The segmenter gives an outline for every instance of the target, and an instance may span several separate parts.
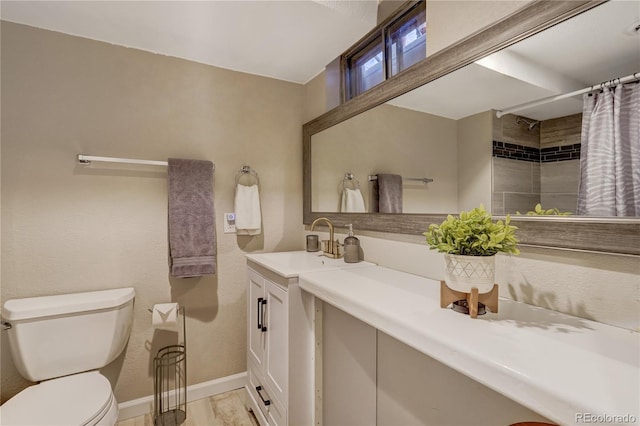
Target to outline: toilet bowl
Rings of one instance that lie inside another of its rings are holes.
[[[4,426],[24,425],[34,426],[115,425],[118,417],[118,406],[108,379],[99,373],[98,369],[111,363],[124,349],[130,333],[135,292],[132,288],[10,300],[4,303],[2,310],[3,321],[8,325],[9,343],[13,361],[21,375],[29,380],[40,383],[28,387],[0,406],[0,423]]]

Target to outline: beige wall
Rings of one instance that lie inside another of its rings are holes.
[[[532,0],[502,0],[492,1],[458,0],[454,1],[446,0],[427,0],[427,56],[431,55],[461,39],[470,35],[484,28],[499,19],[511,14]]]
[[[188,311],[189,385],[245,371],[246,347],[245,252],[301,249],[302,198],[301,137],[304,86],[211,67],[182,60],[4,22],[2,26],[2,299],[131,286],[137,290],[133,331],[125,355],[107,371],[115,386],[116,398],[121,402],[153,394],[150,347],[158,347],[161,335],[154,335],[148,310],[155,303],[177,301]],[[205,159],[215,162],[215,201],[217,232],[218,274],[197,279],[169,279],[167,264],[167,217],[166,170],[152,167],[100,164],[84,167],[76,164],[76,154],[164,160],[170,157]],[[256,238],[222,234],[222,213],[232,211],[236,170],[247,163],[260,174],[264,234]],[[2,400],[6,400],[27,384],[17,374],[8,351],[6,333],[2,333]]]
[[[458,152],[457,156],[458,168],[458,211],[469,210],[483,204],[489,212],[491,208],[492,154],[492,111],[488,111],[457,120],[458,130]]]
[[[304,99],[305,100],[304,104],[303,123],[310,121],[323,113],[328,109],[327,104],[326,76],[325,70],[323,71],[316,76],[304,85],[305,94]]]
[[[380,0],[378,5],[377,20],[377,24],[379,24],[388,17],[395,12],[402,6],[406,3],[406,0]]]

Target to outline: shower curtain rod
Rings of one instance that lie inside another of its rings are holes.
[[[496,111],[496,116],[499,118],[506,114],[524,109],[541,105],[551,102],[571,97],[588,93],[605,87],[609,87],[640,79],[640,71],[633,74],[625,77],[612,79],[611,80],[576,91],[564,94],[557,95],[517,105],[503,110]]]
[[[110,157],[90,156],[86,155],[78,154],[77,158],[79,163],[86,165],[92,164],[91,161],[132,164],[154,165],[159,166],[168,166],[168,161],[142,160],[136,159],[118,158]]]

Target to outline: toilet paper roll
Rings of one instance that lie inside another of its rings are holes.
[[[177,303],[163,303],[159,304],[154,304],[152,312],[152,326],[155,328],[176,331],[178,330],[178,311],[179,307]]]

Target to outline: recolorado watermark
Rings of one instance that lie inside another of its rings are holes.
[[[606,414],[582,413],[575,413],[575,419],[576,423],[593,424],[633,424],[637,422],[637,417],[633,415],[629,414],[614,415]]]

